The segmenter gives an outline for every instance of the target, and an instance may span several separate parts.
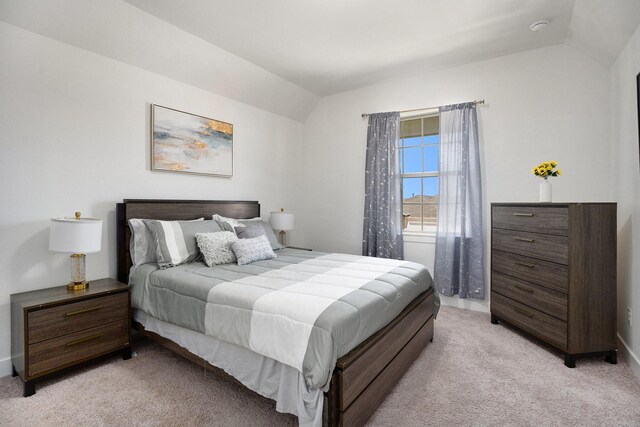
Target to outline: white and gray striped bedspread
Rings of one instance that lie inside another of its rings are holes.
[[[432,287],[432,278],[425,267],[417,263],[359,256],[284,249],[278,252],[277,258],[244,266],[229,264],[210,268],[202,263],[194,263],[163,270],[150,263],[137,268],[131,274],[133,306],[161,320],[194,330],[243,347],[292,367],[302,372],[308,384],[319,389],[327,389],[336,361],[393,319],[417,296]]]

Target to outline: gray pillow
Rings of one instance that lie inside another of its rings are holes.
[[[151,220],[146,223],[153,235],[156,244],[157,258],[157,262],[160,268],[173,267],[185,263],[197,261],[200,257],[200,253],[197,246],[195,237],[197,233],[209,233],[223,231],[219,224],[215,221],[209,220],[197,222],[183,221],[167,221]]]
[[[156,243],[153,235],[151,231],[147,226],[146,223],[152,220],[148,219],[129,219],[129,227],[131,232],[130,247],[130,254],[133,265],[136,266],[148,263],[153,263],[157,262],[157,258]],[[205,218],[200,218],[190,221],[203,221]]]
[[[258,237],[258,236],[265,235],[265,232],[263,227],[259,225],[248,225],[244,227],[237,227],[235,230],[238,238],[243,239]]]
[[[237,259],[238,265],[245,265],[253,262],[275,258],[276,256],[266,236],[258,236],[258,237],[246,239],[240,239],[230,245]]]
[[[262,227],[269,242],[273,250],[277,250],[285,247],[279,243],[277,238],[274,232],[269,223],[266,222],[259,219],[252,219],[250,220],[238,220],[239,223],[246,226],[253,225]],[[236,232],[238,231],[238,227],[236,227]]]
[[[239,239],[234,232],[228,231],[219,231],[221,232],[207,233],[197,233],[196,238],[197,244],[204,257],[206,263],[210,268],[216,265],[232,263],[236,261],[235,255],[231,248],[231,244]]]

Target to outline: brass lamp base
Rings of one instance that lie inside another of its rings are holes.
[[[67,286],[67,290],[70,291],[79,291],[87,289],[89,287],[89,283],[88,281],[85,281],[81,282],[70,282]]]

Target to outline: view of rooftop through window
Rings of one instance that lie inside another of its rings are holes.
[[[401,120],[400,127],[400,140],[403,206],[404,222],[403,227],[405,231],[435,233],[437,221],[437,209],[439,180],[438,176],[439,136],[439,118],[436,114],[431,116]]]

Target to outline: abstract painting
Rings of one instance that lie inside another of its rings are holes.
[[[152,125],[152,170],[178,172],[228,177],[233,176],[233,125],[216,120],[157,105],[151,105]]]

